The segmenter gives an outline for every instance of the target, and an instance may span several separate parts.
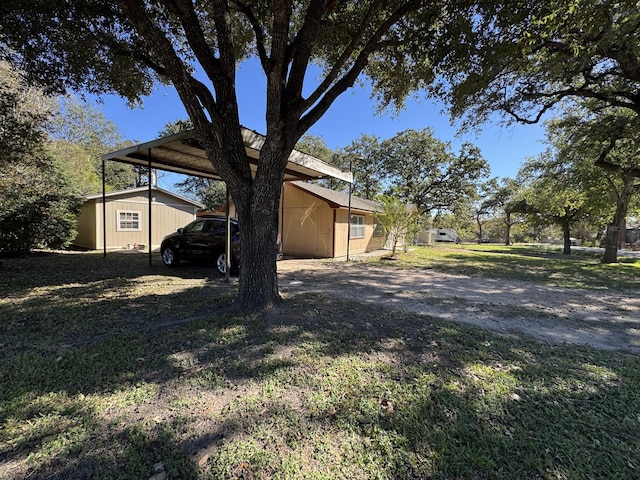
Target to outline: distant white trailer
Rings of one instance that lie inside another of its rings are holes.
[[[451,229],[441,228],[431,229],[430,232],[433,236],[433,240],[437,242],[445,242],[460,243],[460,240],[455,230]]]

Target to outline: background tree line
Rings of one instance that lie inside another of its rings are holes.
[[[102,167],[100,156],[108,151],[130,145],[121,136],[116,126],[99,112],[78,99],[46,94],[42,89],[28,85],[24,80],[22,73],[14,69],[6,61],[0,64],[0,254],[25,253],[36,247],[58,248],[67,246],[76,234],[76,216],[86,195],[100,192],[102,188]],[[118,190],[138,185],[147,180],[129,166],[109,161],[105,167],[106,190]]]

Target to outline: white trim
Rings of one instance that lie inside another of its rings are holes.
[[[198,209],[199,207],[192,205],[181,203],[166,203],[159,201],[155,200],[151,202],[153,206],[164,206],[171,207],[177,209],[183,208]],[[148,200],[141,200],[119,199],[112,199],[107,202],[114,204],[117,203],[135,204],[136,205],[138,204],[148,206]]]
[[[365,238],[366,229],[365,231],[366,224],[366,220],[364,215],[352,214],[350,221],[350,239],[360,239]],[[353,218],[359,220],[355,223],[353,223]]]
[[[142,231],[142,225],[141,227],[142,219],[142,212],[138,211],[122,210],[116,210],[116,231],[123,232]],[[123,227],[122,222],[135,224],[133,223],[137,222],[137,228],[131,228]],[[122,219],[120,214],[131,214],[131,219]]]
[[[149,186],[144,186],[135,188],[111,192],[105,194],[105,196],[110,202],[123,201],[131,201],[126,199],[118,200],[113,199],[110,197],[125,196],[138,193],[142,193],[148,196]],[[159,192],[180,200],[199,208],[204,208],[204,204],[187,198],[164,189],[157,187],[152,187],[152,192]],[[102,198],[102,194],[93,194],[86,197],[86,201],[92,200],[96,200],[100,201]],[[149,200],[145,200],[144,203],[147,204]],[[161,202],[152,202],[156,204]]]

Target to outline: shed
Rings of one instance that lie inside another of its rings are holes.
[[[640,245],[640,224],[636,225],[628,225],[626,228],[624,242],[630,245],[636,245],[634,246]]]
[[[376,222],[375,213],[383,210],[376,202],[352,196],[349,204],[349,194],[300,181],[285,182],[281,203],[281,216],[280,225],[284,255],[327,258],[343,257],[347,255],[347,240],[349,236],[349,255],[367,252],[384,248],[386,236]],[[349,205],[351,210],[351,218],[349,222]],[[351,231],[348,235],[349,224]]]
[[[154,222],[149,223],[149,186],[107,193],[104,196],[105,203],[103,208],[103,194],[88,195],[77,218],[78,235],[72,243],[77,247],[89,249],[119,249],[136,248],[140,249],[148,247],[148,228],[151,224],[151,238],[159,242],[166,235],[187,224],[193,220],[197,211],[205,207],[202,204],[157,187],[151,187],[151,214]],[[159,248],[159,243],[151,246],[151,250]],[[102,235],[104,223],[106,235]],[[103,223],[103,210],[106,214]],[[106,246],[103,241],[106,237]]]
[[[284,183],[280,201],[280,211],[278,227],[284,255],[295,257],[326,258],[347,257],[347,241],[349,241],[349,255],[368,252],[384,248],[387,237],[376,221],[375,214],[383,211],[380,205],[376,202],[352,196],[350,203],[348,193],[333,190],[314,184],[301,181],[290,181]],[[226,210],[224,205],[214,212],[200,212],[199,215],[212,214],[224,214]],[[349,208],[351,209],[351,233],[347,231]],[[237,216],[233,202],[230,209],[230,217]]]

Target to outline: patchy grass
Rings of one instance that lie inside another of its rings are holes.
[[[110,254],[107,258],[87,253],[46,255],[3,261],[0,298],[0,479],[125,478],[145,480],[164,471],[169,479],[292,479],[303,478],[328,479],[529,479],[638,478],[640,474],[640,360],[634,355],[564,345],[552,346],[504,337],[486,331],[311,294],[291,295],[282,309],[259,316],[223,316],[218,309],[229,304],[234,287],[223,283],[209,269],[187,266],[176,270],[147,265],[146,256]],[[527,256],[493,252],[498,258]]]
[[[447,273],[526,281],[565,287],[574,287],[623,291],[636,290],[640,289],[640,258],[620,258],[617,264],[600,264],[601,255],[585,251],[573,250],[571,255],[563,255],[562,250],[557,247],[478,245],[437,245],[428,247],[416,247],[407,253],[398,254],[396,262],[391,262],[375,259],[374,263],[402,268],[430,269]]]

